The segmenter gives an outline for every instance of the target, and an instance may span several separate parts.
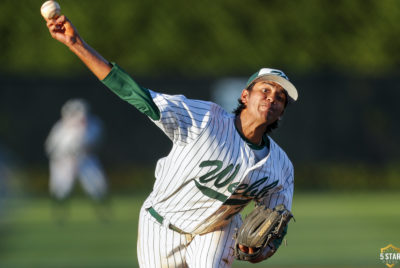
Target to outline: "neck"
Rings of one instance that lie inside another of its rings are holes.
[[[237,128],[241,133],[244,137],[252,143],[259,145],[262,143],[262,138],[267,128],[267,124],[260,124],[252,120],[246,120],[246,117],[245,117],[242,112],[239,116],[236,116],[235,123]]]

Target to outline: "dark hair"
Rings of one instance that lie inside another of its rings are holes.
[[[242,110],[246,108],[246,106],[241,100],[241,98],[238,98],[238,105],[233,111],[233,113],[237,116],[239,116],[241,114]],[[277,120],[269,125],[268,125],[265,133],[267,134],[271,133],[274,129],[278,128],[279,124],[279,119]],[[252,82],[246,89],[249,91],[251,91],[256,83],[257,82]],[[288,103],[288,96],[285,90],[284,92],[286,96],[285,109]]]

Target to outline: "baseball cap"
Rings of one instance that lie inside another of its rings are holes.
[[[295,102],[298,98],[298,94],[297,90],[294,85],[290,82],[288,77],[287,77],[283,71],[277,69],[265,68],[261,68],[258,72],[254,73],[248,80],[246,86],[247,87],[253,82],[258,79],[259,79],[276,82],[277,83],[283,87],[287,93],[291,102]]]

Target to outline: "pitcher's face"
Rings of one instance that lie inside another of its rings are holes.
[[[269,125],[275,122],[283,114],[285,107],[287,97],[284,89],[278,84],[274,82],[270,81],[260,81],[255,83],[255,84],[251,90],[244,89],[241,96],[242,101],[246,106],[247,113],[251,116],[257,121],[261,123],[265,123]]]

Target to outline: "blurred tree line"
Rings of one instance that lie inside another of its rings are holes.
[[[398,69],[400,60],[399,45],[400,25],[397,20],[400,16],[400,0],[339,0],[335,1],[319,0],[301,0],[291,1],[269,0],[255,0],[241,1],[237,0],[197,1],[171,0],[167,1],[87,0],[59,0],[63,12],[71,19],[87,42],[107,58],[116,62],[140,75],[181,74],[186,76],[247,74],[251,70],[266,65],[278,67],[298,73],[306,73],[324,70],[347,71],[373,75]],[[43,0],[1,0],[0,5],[1,62],[0,71],[53,74],[63,74],[74,72],[83,67],[61,44],[51,41],[43,20],[38,12]]]

